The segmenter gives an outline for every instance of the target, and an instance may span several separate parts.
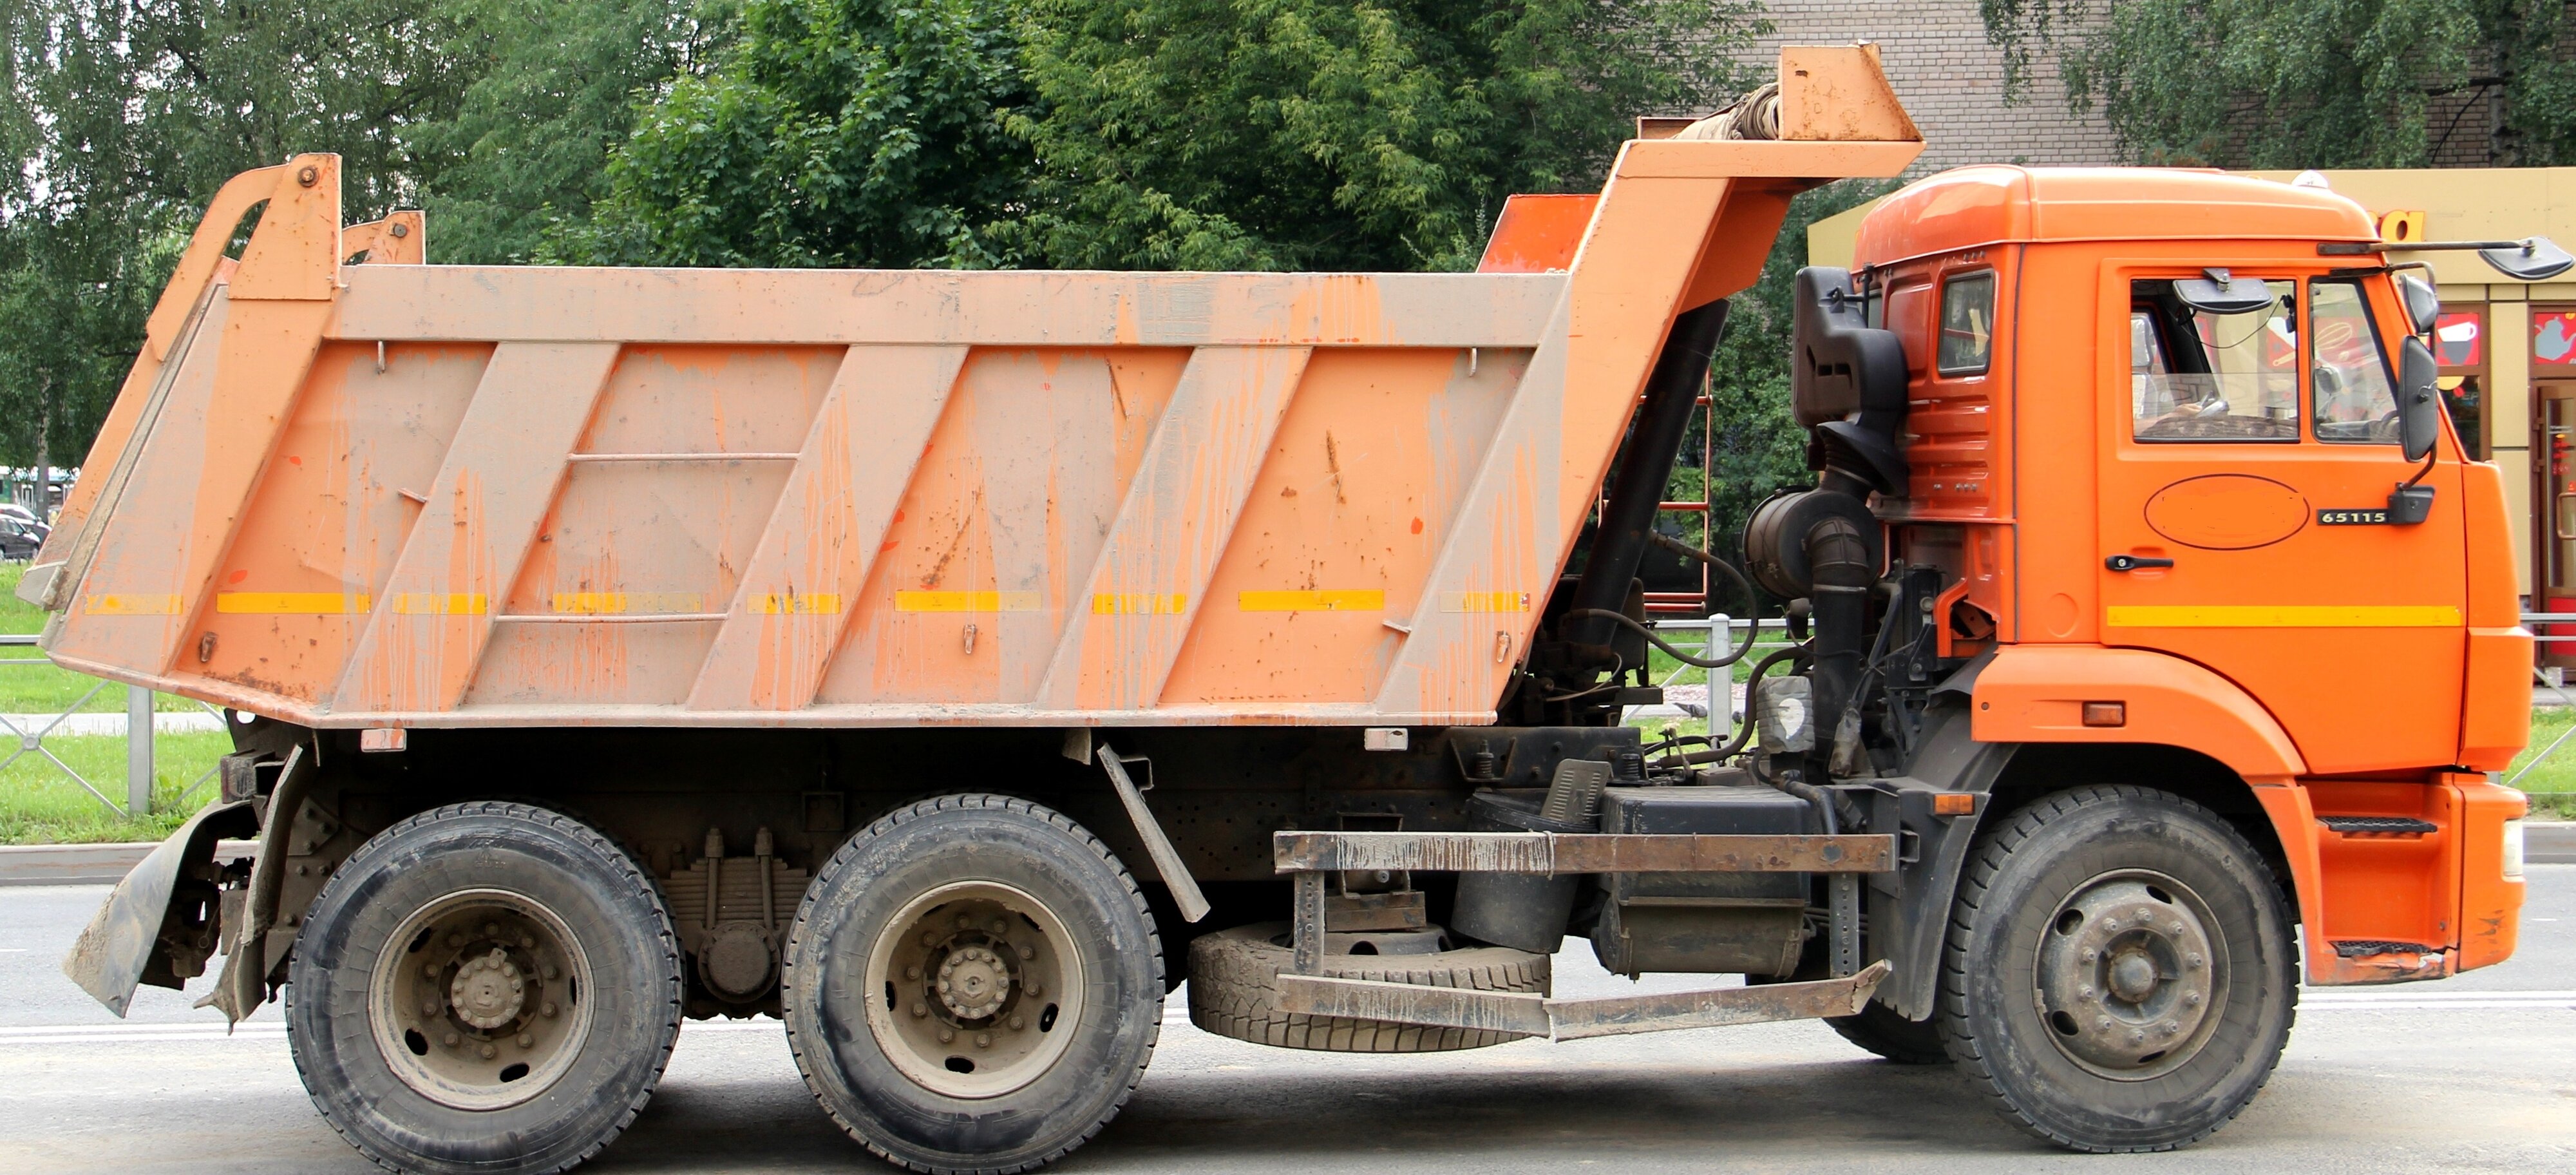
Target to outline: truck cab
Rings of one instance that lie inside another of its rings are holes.
[[[1977,742],[2045,749],[2055,771],[2146,761],[2192,779],[2278,846],[2269,852],[2305,923],[2310,982],[2381,982],[2448,975],[2509,956],[2522,885],[2501,873],[2506,827],[2524,801],[2490,782],[2525,742],[2532,643],[2518,621],[2502,474],[2469,458],[2438,405],[2422,413],[2427,451],[2411,453],[2403,435],[2410,378],[2429,384],[2431,298],[2356,202],[2322,188],[2189,170],[1977,167],[1947,172],[1897,192],[1861,223],[1852,278],[1868,327],[1890,333],[1904,356],[1903,483],[1872,495],[1896,567],[1937,569],[1940,644],[1957,659]]]

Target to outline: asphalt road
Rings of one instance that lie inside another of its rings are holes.
[[[2440,984],[2307,993],[2287,1057],[2266,1091],[2240,1120],[2200,1147],[2176,1154],[2105,1159],[2059,1154],[2010,1131],[1944,1068],[1910,1069],[1875,1061],[1813,1022],[1555,1044],[1530,1040],[1476,1052],[1415,1057],[1341,1057],[1266,1049],[1209,1036],[1190,1027],[1176,995],[1152,1070],[1121,1118],[1054,1172],[1298,1172],[1696,1171],[1881,1172],[1900,1162],[1928,1172],[2402,1170],[2576,1171],[2576,865],[2533,866],[2521,954],[2507,964]],[[228,1037],[215,1013],[189,1009],[192,996],[147,987],[130,1019],[119,1023],[58,974],[58,958],[107,890],[65,886],[0,891],[0,1166],[12,1172],[373,1172],[314,1115],[298,1080],[273,1006]],[[887,1171],[831,1126],[802,1087],[775,1023],[693,1025],[684,1032],[660,1092],[632,1129],[585,1172]],[[1561,994],[1635,990],[1600,971],[1581,946],[1558,958]]]

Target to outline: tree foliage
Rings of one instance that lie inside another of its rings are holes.
[[[1731,77],[1730,55],[1747,42],[1751,5],[1731,0],[1523,0],[1501,4],[1440,0],[1041,0],[1021,8],[977,0],[754,0],[733,55],[705,81],[676,85],[610,167],[613,192],[591,230],[566,236],[564,255],[602,260],[785,265],[1041,265],[1072,268],[1371,269],[1456,268],[1471,261],[1504,194],[1591,187],[1634,114],[1706,101]]]
[[[196,216],[224,179],[303,151],[341,154],[347,215],[356,220],[423,203],[433,212],[431,246],[437,260],[497,261],[524,258],[551,217],[583,214],[594,175],[633,120],[634,92],[688,66],[705,27],[686,0],[272,0],[254,4],[185,0],[0,0],[0,140],[13,165],[0,179],[0,464],[78,461],[139,345],[143,320]]]
[[[558,236],[557,256],[598,263],[748,266],[910,267],[993,263],[979,234],[1025,199],[1026,153],[1003,132],[1002,114],[1026,100],[1007,9],[979,0],[757,0],[745,9],[740,40],[710,77],[681,79],[648,114],[608,167],[609,195],[594,222]]]
[[[2016,87],[2037,53],[2054,52],[2073,107],[2099,106],[2130,156],[2146,162],[2288,168],[2420,166],[2492,97],[2503,113],[2495,134],[2506,164],[2537,165],[2576,161],[2576,64],[2558,51],[2566,26],[2563,0],[2112,0],[2105,13],[2100,0],[1980,0],[1989,35],[2003,49]]]
[[[1751,5],[1707,0],[1518,0],[1398,0],[1356,4],[1326,0],[1038,0],[1025,23],[1029,74],[1039,102],[1010,116],[1011,128],[1037,153],[1032,213],[1009,234],[1024,254],[1063,267],[1374,270],[1459,268],[1471,265],[1503,197],[1512,193],[1591,189],[1636,114],[1684,107],[1731,88],[1731,55],[1746,45]]]

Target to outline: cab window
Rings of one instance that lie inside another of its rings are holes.
[[[1938,371],[1944,376],[1979,374],[1988,370],[1990,364],[1995,283],[1992,271],[1950,278],[1943,287],[1937,359]]]
[[[2288,281],[2267,282],[2275,297],[2267,309],[2223,316],[2193,309],[2176,297],[2171,280],[2141,280],[2132,283],[2130,376],[2134,439],[2153,442],[2295,442],[2298,438],[2298,348],[2295,285]]]
[[[2319,441],[2394,444],[2400,440],[2392,375],[2361,285],[2352,280],[2319,280],[2310,282],[2311,378],[2314,434]]]

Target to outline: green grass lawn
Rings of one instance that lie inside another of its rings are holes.
[[[233,747],[224,732],[162,734],[155,738],[155,778],[153,810],[141,819],[129,821],[108,808],[40,753],[26,753],[0,770],[0,844],[82,843],[159,840],[212,798],[217,785],[210,779],[183,802],[180,796]],[[59,736],[45,740],[44,747],[89,780],[91,785],[122,806],[126,787],[126,739],[115,736]],[[0,756],[17,751],[16,745],[0,745]]]
[[[100,680],[54,667],[33,646],[0,646],[0,714],[60,713],[89,695],[79,708],[85,712],[122,712],[127,701],[124,687],[111,684],[99,689]],[[16,598],[15,591],[25,571],[26,564],[0,563],[0,634],[34,634],[41,631],[45,614]],[[196,702],[166,694],[154,696],[155,710],[173,712],[195,709]]]

